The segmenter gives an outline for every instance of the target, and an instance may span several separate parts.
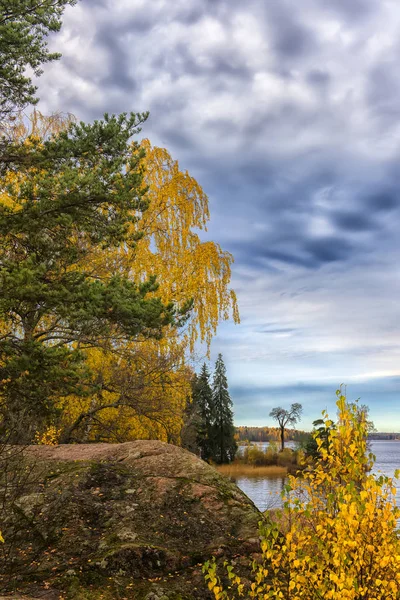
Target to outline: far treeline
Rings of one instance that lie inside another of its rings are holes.
[[[238,442],[274,442],[279,440],[280,436],[280,429],[277,427],[271,427],[267,426],[261,427],[239,426],[235,428],[236,438]],[[294,429],[285,429],[285,441],[293,441],[302,443],[310,434],[306,431]],[[393,433],[381,432],[368,432],[368,440],[400,440],[400,433],[392,432]]]
[[[280,428],[271,426],[256,427],[246,426],[237,426],[235,430],[238,442],[276,442],[280,440]],[[290,429],[285,429],[285,441],[292,441],[301,442],[308,434],[305,430]]]

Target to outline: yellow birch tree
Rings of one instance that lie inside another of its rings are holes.
[[[111,398],[97,395],[88,400],[90,428],[86,428],[85,439],[101,439],[122,440],[148,437],[177,442],[183,422],[183,413],[190,391],[190,383],[193,373],[187,365],[187,357],[194,349],[196,342],[201,341],[208,347],[220,321],[232,317],[236,323],[239,319],[235,293],[229,286],[233,257],[213,241],[202,241],[198,231],[205,230],[209,216],[207,197],[199,184],[188,172],[182,170],[166,149],[153,147],[148,140],[142,140],[142,146],[147,150],[142,164],[149,205],[141,220],[133,226],[143,234],[133,249],[126,246],[93,255],[92,259],[94,271],[103,277],[111,271],[119,271],[137,281],[154,274],[162,283],[161,292],[162,301],[172,301],[180,307],[192,301],[192,316],[184,332],[169,329],[162,341],[144,340],[120,347],[117,340],[103,353],[89,351],[89,360],[99,379],[116,391]],[[129,371],[131,394],[127,397],[120,394],[120,385],[112,385],[110,375]],[[66,408],[62,413],[69,417],[67,431],[77,422],[70,419],[71,411]],[[64,436],[64,441],[75,439]]]
[[[207,197],[198,182],[174,160],[166,149],[153,147],[147,139],[140,143],[146,152],[141,165],[144,177],[148,207],[139,220],[131,225],[132,230],[139,238],[134,247],[124,244],[117,248],[93,251],[86,259],[85,267],[87,271],[89,260],[92,276],[102,280],[119,273],[136,282],[144,281],[154,275],[161,284],[157,292],[164,302],[172,302],[181,307],[192,304],[191,316],[183,331],[169,329],[161,340],[135,339],[130,342],[112,337],[97,348],[79,347],[84,351],[93,374],[94,392],[86,397],[67,397],[60,404],[60,419],[54,425],[60,432],[62,441],[85,440],[122,440],[149,437],[178,442],[183,413],[190,390],[191,371],[186,361],[194,349],[197,342],[208,348],[221,320],[232,318],[235,322],[239,321],[235,292],[229,287],[233,257],[215,242],[201,239],[200,232],[206,230],[209,214]],[[44,139],[68,126],[73,119],[71,115],[45,116],[36,111],[30,116],[10,124],[8,135],[29,144],[32,139]],[[7,182],[3,182],[1,201],[11,207],[13,199],[7,195]],[[47,433],[39,431],[39,438]]]

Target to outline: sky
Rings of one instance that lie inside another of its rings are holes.
[[[100,118],[104,112],[151,111],[143,133],[156,145],[164,146],[197,179],[209,197],[211,218],[207,236],[234,255],[232,285],[238,296],[242,324],[222,323],[212,345],[212,362],[219,352],[223,353],[237,425],[273,425],[268,413],[275,406],[289,407],[292,402],[301,402],[305,413],[299,426],[307,430],[324,409],[335,415],[335,390],[344,383],[349,398],[369,405],[372,419],[379,431],[400,431],[400,51],[400,4],[395,0],[176,0],[84,0],[65,10],[63,30],[51,39],[51,47],[63,53],[61,61],[47,65],[39,81],[40,109],[44,112],[61,111],[74,113],[81,120]]]

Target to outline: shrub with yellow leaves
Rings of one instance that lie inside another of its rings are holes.
[[[37,432],[35,435],[35,444],[39,445],[43,445],[52,446],[58,445],[60,437],[61,431],[54,426],[50,426],[43,432]]]
[[[383,475],[377,476],[371,473],[374,457],[367,450],[367,427],[366,413],[355,404],[348,403],[342,392],[337,391],[338,421],[335,428],[325,411],[323,417],[328,439],[322,439],[320,430],[315,433],[320,456],[312,470],[304,472],[303,477],[289,477],[289,483],[283,492],[284,506],[278,518],[273,521],[267,517],[260,527],[262,560],[253,563],[252,582],[241,581],[230,566],[227,574],[228,584],[224,585],[217,573],[215,561],[205,565],[206,581],[216,600],[232,600],[238,598],[300,600],[334,599],[365,600],[394,600],[400,598],[400,543],[397,527],[400,512],[395,503],[395,489],[392,479]]]

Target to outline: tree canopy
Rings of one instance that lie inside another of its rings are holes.
[[[214,242],[201,240],[197,229],[205,228],[208,220],[208,200],[198,182],[173,159],[166,149],[153,147],[148,140],[142,140],[141,145],[142,154],[141,165],[148,204],[139,221],[130,224],[129,232],[138,239],[133,246],[121,245],[104,249],[93,247],[90,260],[94,270],[99,274],[121,273],[135,281],[141,281],[156,275],[161,284],[157,292],[164,303],[173,302],[179,308],[191,307],[189,319],[183,329],[169,328],[163,331],[163,338],[156,342],[147,339],[139,344],[129,344],[115,340],[111,354],[105,350],[90,361],[103,384],[102,397],[87,398],[85,413],[90,405],[90,414],[96,413],[97,427],[91,427],[91,434],[98,436],[103,423],[104,432],[119,432],[115,440],[143,437],[157,437],[167,441],[178,440],[183,421],[185,406],[191,391],[192,371],[188,368],[186,359],[197,342],[202,340],[208,348],[219,321],[231,317],[238,322],[238,312],[235,294],[229,287],[232,257]],[[109,376],[120,372],[129,366],[136,365],[130,376],[132,393],[120,395],[119,378]],[[105,388],[113,391],[112,400],[104,394]],[[204,456],[209,455],[207,449],[203,447]],[[68,408],[68,414],[77,414]],[[110,402],[115,410],[109,411]]]
[[[0,0],[0,126],[5,117],[16,110],[37,102],[36,93],[37,88],[30,77],[26,72],[27,67],[31,68],[35,76],[40,76],[42,72],[41,67],[46,63],[59,59],[61,55],[55,52],[49,52],[47,42],[48,33],[60,31],[61,25],[61,17],[66,6],[76,4],[76,0]]]
[[[293,426],[300,420],[302,411],[302,405],[299,403],[293,403],[290,409],[288,410],[281,407],[276,407],[272,409],[269,416],[275,419],[278,423],[280,430],[281,446],[281,450],[285,449],[284,448],[285,436],[285,428],[289,425]]]
[[[0,200],[0,227],[13,226],[6,239],[16,236],[8,272],[3,264],[4,292],[10,305],[3,304],[2,327],[10,340],[10,315],[23,292],[15,289],[20,281],[38,288],[29,292],[32,306],[40,300],[42,304],[40,311],[13,317],[15,326],[34,329],[36,342],[45,344],[47,356],[56,350],[78,360],[71,366],[70,375],[79,367],[79,386],[55,372],[49,380],[70,382],[57,390],[49,387],[46,412],[64,442],[81,440],[118,441],[140,437],[153,437],[178,441],[191,377],[185,358],[198,338],[209,344],[219,320],[231,316],[238,319],[235,295],[229,288],[231,256],[214,243],[201,241],[195,229],[206,224],[208,217],[207,198],[198,183],[174,161],[166,150],[152,147],[149,142],[132,143],[131,138],[146,119],[147,114],[137,115],[127,130],[129,116],[109,117],[90,126],[76,122],[70,115],[46,117],[35,111],[29,120],[16,119],[8,126],[15,160],[8,163]],[[148,308],[164,307],[161,328],[140,325],[140,318],[131,319],[127,304],[134,290],[142,294]],[[96,311],[107,282],[107,303],[119,296],[119,318],[125,317],[124,330],[112,322],[117,308],[100,319]],[[56,272],[61,268],[63,274],[60,280]],[[125,137],[119,148],[118,136]],[[61,321],[57,311],[64,311]],[[65,360],[62,368],[70,368]]]
[[[130,229],[148,206],[140,163],[144,152],[138,144],[132,144],[131,139],[147,116],[133,114],[108,117],[91,125],[73,124],[45,142],[31,137],[23,144],[25,161],[15,172],[10,170],[0,197],[0,317],[2,321],[2,332],[0,340],[0,391],[3,399],[2,408],[3,426],[8,428],[22,417],[31,424],[25,431],[38,426],[38,419],[46,419],[54,406],[54,398],[76,392],[83,394],[87,381],[82,349],[109,345],[111,340],[131,341],[137,338],[160,337],[164,326],[182,324],[189,307],[188,302],[178,309],[171,303],[165,304],[156,295],[158,284],[154,275],[137,283],[122,273],[99,274],[88,259],[94,248],[111,248],[119,245],[134,246],[142,232]]]
[[[208,347],[221,319],[232,317],[238,322],[236,296],[229,286],[233,257],[214,242],[201,240],[197,230],[206,228],[208,217],[208,199],[197,182],[174,161],[166,149],[153,147],[149,141],[131,142],[148,114],[109,116],[92,124],[78,123],[70,116],[21,115],[20,109],[38,102],[32,74],[39,77],[43,65],[61,57],[48,49],[48,35],[59,30],[64,9],[76,0],[0,0],[0,236],[0,418],[3,431],[10,431],[17,422],[26,440],[37,438],[70,441],[157,437],[178,442],[192,374],[186,360],[198,339]]]

